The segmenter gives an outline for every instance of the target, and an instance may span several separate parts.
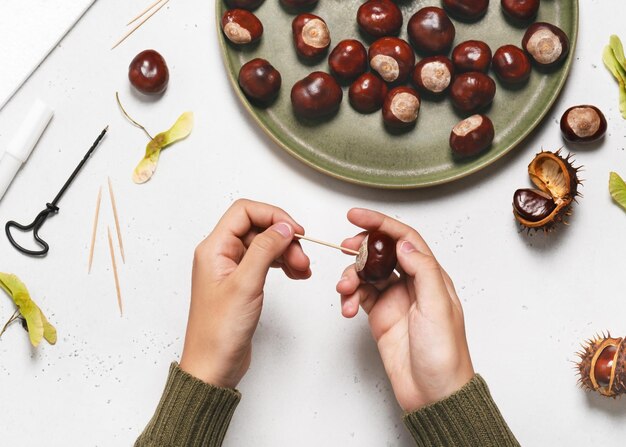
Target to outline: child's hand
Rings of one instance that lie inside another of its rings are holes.
[[[342,314],[347,318],[355,317],[360,305],[369,316],[370,326],[398,402],[405,411],[410,412],[451,395],[469,381],[474,374],[466,339],[462,309],[451,279],[438,263],[426,243],[414,229],[383,214],[363,209],[352,209],[348,214],[349,221],[366,230],[381,230],[397,240],[398,269],[401,273],[400,277],[395,276],[383,284],[361,284],[353,265],[347,268],[336,289],[341,294]],[[360,234],[343,242],[345,247],[357,250],[364,236]]]
[[[298,242],[293,240],[294,233],[304,234],[304,229],[299,225],[283,210],[267,204],[238,199],[227,211],[210,234],[195,250],[192,280],[191,304],[186,336],[180,367],[192,375],[212,385],[230,388],[235,388],[248,369],[251,358],[251,340],[257,326],[262,307],[264,282],[270,267],[281,267],[287,276],[293,279],[305,279],[311,276],[310,262]]]

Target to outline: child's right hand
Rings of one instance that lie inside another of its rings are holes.
[[[341,297],[343,316],[351,318],[357,314],[360,305],[368,315],[370,326],[398,402],[405,411],[410,412],[445,398],[461,388],[475,376],[466,340],[462,307],[450,278],[437,262],[428,246],[416,230],[398,221],[375,211],[355,208],[349,211],[348,218],[350,222],[368,231],[381,230],[397,240],[396,249],[400,274],[382,284],[364,284],[358,278],[354,265],[348,266],[336,288]],[[363,233],[344,241],[342,246],[357,250],[364,237]]]

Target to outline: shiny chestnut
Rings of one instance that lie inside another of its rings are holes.
[[[136,89],[142,93],[150,95],[162,93],[167,87],[169,80],[169,70],[164,58],[156,50],[145,50],[136,55],[129,65],[129,71],[128,76],[131,83]]]
[[[291,91],[291,100],[294,113],[301,118],[316,119],[328,116],[337,112],[341,103],[343,97],[343,93],[341,88],[335,79],[330,75],[326,73],[317,71],[312,73],[295,83]]]
[[[432,56],[422,59],[415,67],[412,76],[413,83],[417,86],[420,92],[437,96],[441,95],[447,91],[454,75],[454,68],[452,63],[446,56]]]
[[[315,59],[325,54],[331,42],[329,29],[323,19],[313,14],[300,14],[292,21],[292,29],[294,42],[298,55],[306,59]]]
[[[454,154],[460,157],[466,157],[475,155],[487,149],[491,144],[494,138],[495,133],[492,121],[486,115],[475,114],[463,120],[453,127],[450,135],[449,142],[451,148]]]
[[[396,243],[394,239],[386,233],[379,231],[371,231],[365,237],[361,244],[355,264],[355,268],[358,276],[361,280],[370,283],[374,283],[388,279],[393,272],[397,264]]]
[[[453,49],[451,59],[457,72],[479,71],[486,73],[490,66],[492,58],[492,53],[490,48],[484,41],[469,40],[459,44]]]
[[[507,84],[520,84],[525,82],[529,79],[531,71],[531,64],[529,59],[525,52],[517,46],[511,45],[504,45],[496,50],[493,56],[492,67],[494,71],[500,80]]]
[[[375,41],[370,47],[368,53],[369,61],[371,68],[377,72],[387,82],[404,82],[408,77],[415,63],[415,55],[410,45],[405,41],[401,39],[393,37],[384,37]]]
[[[386,125],[392,128],[407,128],[414,125],[418,117],[421,101],[420,97],[417,91],[409,87],[401,87],[393,88],[387,95],[382,108],[383,120]]]
[[[267,105],[274,101],[278,94],[281,86],[282,80],[280,73],[265,59],[257,58],[248,62],[241,67],[238,77],[238,82],[243,92],[251,101],[260,105]]]
[[[221,23],[222,29],[226,37],[234,44],[246,44],[257,41],[261,36],[263,32],[263,26],[260,20],[250,11],[243,9],[233,9],[225,12],[222,18]]]
[[[455,107],[462,112],[472,113],[490,104],[493,100],[496,90],[496,85],[492,78],[481,72],[468,72],[457,75],[453,81],[450,91],[450,97]]]
[[[579,105],[567,109],[560,119],[560,127],[564,138],[569,141],[576,142],[590,142],[595,141],[601,138],[605,135],[607,128],[607,122],[603,113],[597,107],[590,105]]]
[[[352,83],[349,89],[349,99],[350,103],[355,110],[361,113],[371,113],[378,110],[382,107],[383,103],[388,92],[387,84],[379,77],[372,73],[364,73]]]
[[[368,66],[368,60],[367,51],[363,45],[357,40],[348,39],[340,42],[337,45],[331,52],[328,59],[329,67],[332,74],[340,81],[345,82],[353,80],[367,70]]]
[[[594,369],[594,376],[599,386],[605,387],[610,386],[611,378],[614,377],[613,365],[617,360],[617,356],[618,346],[610,345],[603,349],[597,358]]]
[[[452,16],[457,19],[465,21],[475,21],[484,16],[488,9],[489,4],[489,0],[443,0],[443,5],[446,11]]]
[[[569,40],[566,34],[559,28],[551,24],[543,22],[538,22],[531,25],[525,32],[522,42],[522,47],[530,56],[535,63],[540,66],[549,68],[557,65],[563,61],[569,52]]]
[[[502,9],[506,15],[514,19],[522,21],[528,21],[532,19],[537,15],[540,5],[540,0],[501,0],[501,5]]]
[[[265,0],[224,0],[230,9],[240,9],[253,10],[259,7]]]
[[[281,0],[281,3],[288,8],[291,9],[308,8],[316,4],[317,4],[318,0]]]
[[[360,6],[357,12],[357,23],[362,30],[373,37],[381,37],[397,35],[402,27],[403,19],[402,13],[396,4],[390,0],[368,0]]]
[[[513,202],[513,206],[516,213],[524,219],[530,222],[539,222],[550,216],[555,209],[557,205],[551,195],[544,191],[533,189],[519,189],[514,193]]]
[[[410,41],[418,53],[429,54],[446,54],[450,49],[455,37],[455,27],[443,9],[436,7],[426,7],[419,10],[410,18],[407,28],[408,34]]]

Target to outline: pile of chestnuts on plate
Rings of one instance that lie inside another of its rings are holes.
[[[456,30],[453,19],[466,23],[480,21],[489,11],[489,0],[441,0],[441,6],[426,6],[416,11],[406,22],[408,41],[398,37],[405,18],[394,0],[365,0],[355,11],[358,28],[371,42],[368,48],[356,38],[343,40],[331,47],[331,31],[324,18],[310,12],[319,0],[281,0],[287,14],[296,14],[292,21],[293,47],[300,61],[310,65],[328,57],[328,71],[314,71],[292,85],[290,97],[294,114],[300,119],[309,120],[329,119],[339,110],[344,96],[342,88],[347,87],[350,106],[360,114],[370,114],[379,110],[386,128],[411,130],[417,121],[423,101],[448,96],[455,109],[466,117],[451,128],[449,144],[455,157],[462,158],[474,156],[488,149],[495,138],[494,125],[485,112],[496,96],[496,83],[490,74],[494,74],[505,87],[521,88],[529,79],[533,65],[545,72],[562,63],[568,54],[570,45],[567,35],[555,25],[543,22],[533,22],[539,10],[541,0],[501,0],[501,7],[508,20],[527,27],[520,45],[506,44],[493,51],[485,41],[471,39],[455,44]],[[240,69],[238,81],[242,91],[253,104],[266,107],[273,103],[282,87],[280,73],[268,60],[257,58],[244,64]],[[221,22],[224,35],[235,47],[252,44],[262,38],[263,25],[253,12],[264,0],[224,0],[230,9],[225,12]]]

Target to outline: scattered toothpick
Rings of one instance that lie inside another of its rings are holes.
[[[149,7],[137,17],[128,23],[130,24],[134,22],[149,11],[156,6],[156,8],[152,11],[130,30],[125,34],[115,43],[111,49],[112,50],[118,46],[132,34],[149,19],[155,14],[164,6],[170,1],[168,0],[162,0],[162,4],[160,0],[156,2]]]
[[[90,273],[92,265],[95,243],[96,235],[97,231],[100,207],[102,194],[102,187],[100,187],[98,193],[95,212],[92,230],[92,234],[90,246],[88,265],[88,274]]]
[[[294,234],[295,237],[326,246],[333,248],[355,255],[359,255],[359,252],[342,246],[330,243],[316,239],[312,238],[299,234]]]
[[[110,253],[115,282],[118,304],[120,312],[120,316],[123,316],[122,300],[121,295],[120,287],[114,251],[110,228],[111,227],[107,226],[107,230]]]
[[[110,198],[115,222],[118,241],[119,246],[122,259],[125,265],[125,255],[120,227],[115,197],[113,190],[112,183],[110,177],[108,177],[108,185]]]

